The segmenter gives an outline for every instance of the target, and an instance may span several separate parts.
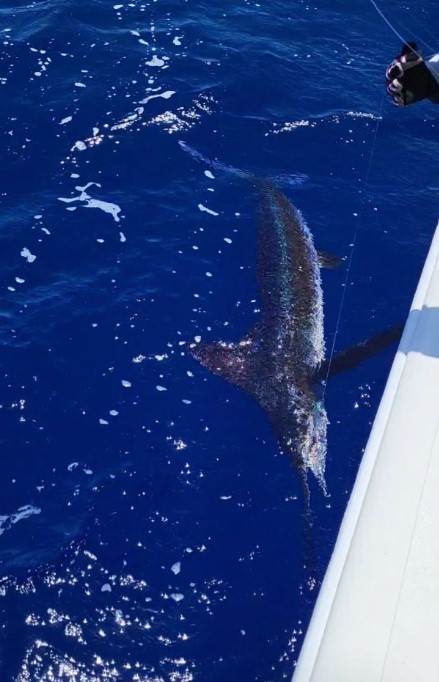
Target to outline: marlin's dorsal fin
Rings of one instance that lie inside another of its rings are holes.
[[[321,268],[334,269],[340,266],[340,265],[343,260],[342,258],[333,254],[323,251],[319,250],[317,253],[318,257],[319,265]]]
[[[257,351],[259,334],[258,325],[255,325],[252,330],[237,343],[216,342],[211,344],[203,343],[190,344],[189,349],[194,358],[198,360],[206,369],[245,390],[248,390],[249,384],[255,369],[253,360]]]

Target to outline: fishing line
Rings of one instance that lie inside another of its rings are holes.
[[[362,190],[362,200],[360,206],[360,211],[351,246],[341,300],[338,313],[334,336],[330,353],[326,375],[324,382],[323,397],[326,395],[326,389],[334,354],[336,341],[340,325],[342,312],[345,300],[347,287],[352,264],[353,256],[357,240],[358,231],[360,226],[365,202],[365,194],[367,189],[372,163],[373,157],[375,150],[378,132],[385,96],[385,92],[382,97],[374,133],[371,151],[368,165]],[[375,0],[369,0],[374,8],[396,36],[401,40],[404,45],[408,44],[406,39],[397,31],[378,6]],[[412,51],[421,59],[423,58],[417,51],[412,48]],[[421,40],[429,49],[434,49],[425,41]]]
[[[414,17],[410,17],[410,25],[418,26],[418,32],[426,34],[436,45],[439,43],[438,36],[431,31],[426,28],[421,21]],[[422,39],[419,40],[425,44],[430,50],[432,47]],[[434,51],[435,55],[438,51],[437,47]],[[402,27],[405,29],[404,25],[400,22]]]
[[[365,195],[367,188],[371,170],[373,157],[377,140],[379,125],[382,119],[382,110],[386,92],[382,97],[377,118],[373,139],[372,146],[367,169],[361,192],[362,196],[358,218],[355,229],[349,256],[345,279],[343,285],[343,290],[338,313],[332,345],[329,357],[328,366],[324,382],[323,393],[323,398],[325,397],[328,380],[335,349],[335,346],[341,320],[342,312],[344,305],[352,263],[354,251],[356,246],[358,233],[362,217],[365,204]]]
[[[352,264],[353,256],[357,240],[358,231],[361,223],[361,219],[365,203],[365,194],[367,189],[372,163],[373,157],[375,150],[379,126],[382,116],[381,117],[385,96],[384,92],[380,105],[377,123],[375,128],[369,161],[362,190],[362,199],[357,224],[355,230],[348,261],[345,280],[343,286],[343,290],[336,324],[334,336],[330,353],[323,391],[323,397],[326,393],[326,389],[334,354],[336,341],[340,325],[342,312],[345,300],[347,287]],[[407,45],[407,41],[403,37],[394,27],[378,6],[375,0],[370,0],[370,2],[381,17],[397,37],[401,40],[404,45]],[[430,49],[433,49],[425,41],[421,41]],[[422,57],[416,50],[412,50],[421,59]]]
[[[402,41],[403,45],[407,45],[408,43],[406,39],[401,35],[387,18],[374,0],[370,0],[371,3],[381,17],[384,21],[389,27],[396,36]],[[435,54],[435,50],[424,40],[420,39],[420,40],[429,50],[433,50],[433,54]],[[417,58],[422,58],[420,54],[415,50],[411,48],[414,53],[419,57]]]

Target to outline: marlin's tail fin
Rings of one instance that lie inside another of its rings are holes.
[[[252,181],[256,180],[256,176],[252,173],[240,169],[221,162],[217,160],[210,159],[202,154],[182,140],[179,140],[178,143],[181,148],[193,158],[200,162],[205,164],[212,169],[228,173],[240,178]],[[279,184],[287,184],[291,186],[296,187],[301,185],[308,180],[308,176],[303,174],[281,174],[271,178],[271,180]]]

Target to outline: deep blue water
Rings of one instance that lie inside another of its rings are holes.
[[[1,182],[1,338],[0,680],[276,682],[290,679],[317,593],[305,587],[302,485],[290,461],[281,454],[266,417],[247,395],[201,368],[184,349],[198,335],[205,340],[238,340],[257,319],[258,289],[255,275],[257,197],[252,186],[226,173],[205,176],[207,168],[181,151],[179,138],[206,155],[263,177],[304,172],[310,179],[300,189],[281,187],[304,214],[318,246],[346,258],[338,270],[323,272],[326,346],[331,349],[342,304],[334,348],[340,350],[405,319],[438,217],[438,113],[430,103],[398,111],[383,97],[384,69],[399,49],[399,42],[368,2],[348,3],[340,0],[251,2],[50,0],[0,6]],[[330,421],[326,475],[330,498],[311,481],[319,582],[323,576],[395,351],[391,348],[329,383],[325,401]],[[439,8],[433,0],[408,5],[384,0],[380,6],[404,34],[435,44],[429,28],[439,25]],[[108,203],[86,206],[90,199]]]

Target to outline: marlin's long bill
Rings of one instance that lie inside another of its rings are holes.
[[[208,158],[185,142],[179,139],[178,143],[181,149],[186,152],[189,156],[215,170],[227,173],[246,180],[254,180],[255,178],[254,174],[248,171],[242,170],[214,159]],[[277,175],[271,179],[280,184],[286,184],[293,187],[297,187],[308,181],[308,176],[301,173],[297,173],[295,174],[283,174]]]

